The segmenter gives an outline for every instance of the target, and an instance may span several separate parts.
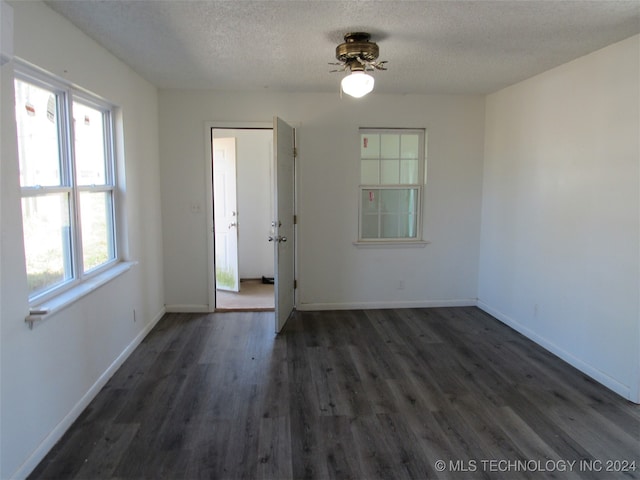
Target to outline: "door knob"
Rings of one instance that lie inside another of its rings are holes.
[[[237,226],[237,223],[235,222],[231,222],[233,223],[230,223],[228,227],[229,229],[233,227]]]
[[[269,236],[268,239],[269,242],[275,241],[278,242],[285,242],[287,241],[287,237],[282,237],[278,236],[274,237],[275,236]]]

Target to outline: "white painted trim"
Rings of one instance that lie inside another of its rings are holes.
[[[44,439],[36,448],[20,467],[9,478],[16,479],[26,478],[38,465],[77,419],[85,409],[132,353],[144,339],[163,316],[166,312],[163,307],[156,315],[151,322],[144,327],[141,331],[118,356],[100,376],[96,381],[63,419]]]
[[[208,305],[196,304],[173,304],[169,305],[165,305],[165,309],[167,313],[209,313],[213,311]]]
[[[456,307],[477,306],[477,300],[473,298],[468,299],[434,300],[417,301],[367,302],[343,303],[303,303],[297,306],[297,310],[304,311],[337,310],[352,310],[410,308]]]
[[[488,313],[555,355],[606,387],[625,398],[636,403],[640,403],[638,398],[633,398],[631,387],[621,383],[600,370],[597,369],[558,346],[551,341],[526,327],[514,319],[508,316],[479,300],[478,299],[477,305],[480,309]]]
[[[640,319],[638,319],[639,323],[639,327],[637,333],[637,342],[636,361],[634,371],[633,379],[633,383],[630,389],[629,400],[637,404],[640,404]],[[639,247],[639,257],[638,267],[640,267],[640,244]],[[640,299],[640,285],[638,285],[639,295]],[[640,43],[640,37],[638,37],[639,41]]]
[[[409,241],[400,241],[379,240],[375,241],[355,241],[351,243],[358,248],[376,248],[380,249],[391,248],[423,248],[427,245],[431,243],[430,241],[421,240]]]
[[[125,273],[139,263],[136,261],[125,261],[114,264],[104,271],[96,275],[83,280],[73,287],[47,300],[29,307],[31,311],[42,311],[47,313],[37,315],[28,315],[25,320],[27,322],[38,322],[43,321],[56,314],[68,307],[112,280]]]
[[[207,221],[207,263],[208,267],[207,276],[207,311],[214,311],[216,307],[215,263],[214,224],[213,197],[213,170],[212,159],[213,155],[212,146],[212,129],[214,124],[210,122],[205,122],[205,129],[204,133],[205,143],[205,156],[204,160],[205,166],[205,209]],[[172,312],[175,310],[167,310]]]
[[[213,121],[205,122],[209,128],[218,129],[273,129],[274,125],[272,121],[260,122],[235,122]]]

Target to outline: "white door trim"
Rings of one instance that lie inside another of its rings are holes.
[[[273,121],[265,122],[236,122],[214,121],[205,121],[204,128],[205,153],[204,157],[205,175],[204,177],[206,198],[205,203],[205,212],[207,216],[207,254],[208,276],[207,280],[208,308],[208,312],[214,312],[216,307],[215,274],[214,228],[213,203],[213,177],[212,158],[213,154],[212,147],[212,130],[217,128],[260,129],[273,129]]]

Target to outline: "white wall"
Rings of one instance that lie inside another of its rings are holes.
[[[143,336],[163,312],[163,281],[158,152],[158,105],[156,89],[57,14],[40,2],[13,2],[15,22],[15,55],[119,105],[118,174],[125,188],[119,194],[126,218],[124,225],[126,259],[139,261],[133,268],[30,330],[24,320],[28,312],[27,286],[21,235],[20,193],[13,107],[13,61],[2,66],[1,101],[2,122],[1,145],[1,286],[1,368],[0,409],[1,437],[0,478],[20,478],[29,473],[97,391],[122,358]]]
[[[640,378],[639,245],[640,80],[639,75],[640,37],[635,36],[486,97],[485,153],[479,286],[479,305],[627,398],[640,402],[638,387]]]
[[[359,101],[333,94],[294,94],[162,91],[158,97],[156,89],[40,2],[14,2],[16,55],[116,103],[121,107],[120,177],[127,183],[121,199],[125,210],[126,258],[139,261],[136,267],[29,331],[24,321],[28,308],[22,245],[11,62],[1,68],[1,132],[0,379],[0,478],[20,477],[29,473],[126,353],[160,317],[165,303],[207,308],[207,223],[204,213],[190,213],[192,203],[206,203],[206,121],[265,122],[277,114],[298,127],[299,150],[298,169],[298,303],[301,308],[322,308],[470,304],[479,296],[480,305],[628,398],[637,401],[640,374],[639,281],[639,162],[638,77],[639,37],[634,37],[487,97],[476,96],[372,95]],[[418,249],[359,249],[352,245],[357,233],[358,128],[363,127],[426,127],[429,136],[424,236],[431,244]]]
[[[205,204],[206,122],[268,122],[276,114],[298,128],[299,157],[297,161],[298,175],[298,308],[334,308],[476,303],[484,129],[484,98],[480,96],[447,96],[385,95],[374,93],[363,99],[339,98],[338,94],[291,94],[161,90],[159,95],[162,180],[163,233],[166,270],[172,273],[165,277],[166,304],[197,309],[206,309],[207,297],[207,247],[206,219],[203,214],[191,214],[188,206],[193,202]],[[426,127],[429,139],[428,183],[426,188],[424,234],[431,243],[422,249],[358,249],[351,243],[357,239],[359,164],[359,127]],[[404,281],[404,289],[398,290],[400,280]]]
[[[214,136],[227,136],[236,138],[236,168],[237,186],[239,271],[240,279],[255,279],[263,276],[272,277],[274,273],[274,255],[273,244],[268,242],[273,212],[272,164],[273,160],[273,130],[224,129],[215,131]]]

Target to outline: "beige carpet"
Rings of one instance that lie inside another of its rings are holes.
[[[273,284],[264,284],[259,280],[242,280],[240,284],[240,292],[230,292],[219,290],[216,293],[216,305],[217,309],[230,309],[265,310],[274,309],[274,288]]]

